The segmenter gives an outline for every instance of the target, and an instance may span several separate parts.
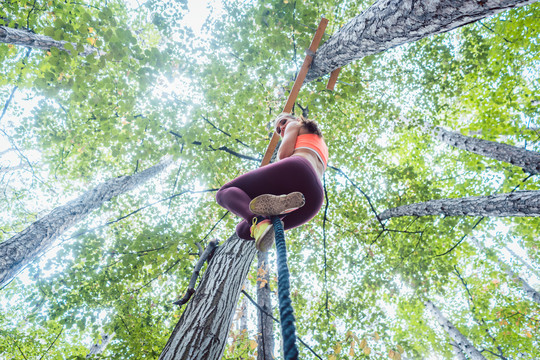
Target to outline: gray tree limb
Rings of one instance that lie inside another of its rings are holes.
[[[193,273],[190,279],[186,293],[183,297],[173,302],[173,304],[181,306],[188,302],[195,291],[195,286],[199,276],[201,270],[205,262],[210,261],[217,246],[219,241],[216,239],[212,239],[208,244],[203,253],[201,250],[202,246],[197,241],[196,245],[201,248],[199,248],[199,252],[202,253],[198,261],[195,266]]]
[[[65,48],[65,44],[69,42],[56,40],[48,36],[38,34],[22,28],[12,28],[0,25],[0,43],[4,43],[38,49],[48,51],[54,47],[60,50],[71,54],[71,51]],[[96,52],[98,49],[84,44],[84,51],[77,54],[83,56]],[[70,43],[76,50],[78,44]]]
[[[425,303],[426,308],[433,314],[441,326],[447,333],[453,341],[453,346],[457,346],[464,354],[468,356],[473,360],[486,360],[485,358],[464,335],[452,324],[432,302],[428,300]]]
[[[90,347],[88,354],[86,356],[87,359],[92,358],[94,354],[95,355],[101,354],[114,336],[116,334],[114,333],[110,334],[102,333],[101,336],[101,341],[102,342],[98,341]]]
[[[451,343],[453,352],[454,352],[454,359],[457,360],[467,360],[464,353],[463,353],[458,345],[454,343]]]
[[[536,269],[534,268],[520,256],[507,246],[505,246],[505,249],[515,258],[519,261],[533,273],[538,277],[540,278],[540,275]]]
[[[172,157],[166,157],[158,164],[134,175],[118,177],[107,181],[86,192],[77,198],[53,210],[47,215],[35,222],[13,237],[0,244],[0,288],[12,280],[24,267],[46,251],[51,245],[53,241],[75,224],[86,217],[90,212],[98,208],[105,202],[142,184],[162,171],[172,162]]]
[[[540,191],[516,191],[516,192],[486,196],[478,196],[462,198],[433,200],[415,204],[400,206],[395,208],[387,209],[379,215],[380,220],[384,220],[395,217],[408,216],[427,216],[434,215],[457,216],[464,216],[503,217],[507,216],[524,217],[536,217],[540,216]]]
[[[457,148],[511,164],[522,168],[524,172],[531,174],[540,174],[540,154],[536,152],[505,144],[466,136],[459,133],[446,130],[440,127],[428,127],[434,137],[447,144]]]
[[[379,53],[400,45],[433,35],[446,32],[456,28],[515,7],[525,6],[538,0],[426,0],[422,1],[408,0],[379,0],[361,14],[352,19],[328,39],[317,51],[305,81],[309,82],[351,62],[369,55]]]
[[[192,299],[188,304],[159,358],[161,360],[183,359],[198,360],[218,360],[222,356],[242,287],[256,252],[253,241],[242,240],[234,234],[222,245],[217,249]]]

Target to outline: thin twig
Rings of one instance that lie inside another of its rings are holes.
[[[172,192],[174,195],[174,191],[176,190],[176,187],[181,169],[182,167],[182,161],[180,161],[180,162],[173,186]],[[169,201],[167,212],[165,220],[167,222],[172,202],[172,197]],[[182,142],[180,153],[181,155],[183,152],[184,144]]]
[[[214,225],[210,230],[205,236],[202,241],[205,241],[208,237],[213,231],[217,226],[229,213],[229,211],[226,211],[223,215]]]
[[[61,328],[60,332],[58,334],[54,340],[50,345],[45,352],[39,359],[40,360],[45,356],[52,347],[54,344],[58,339],[62,333],[64,329],[65,328]]]
[[[221,129],[211,122],[206,117],[202,116],[202,117],[206,123],[207,122],[210,125],[215,129],[228,136],[232,138],[232,135]],[[239,139],[238,138],[234,138],[235,141],[250,149],[252,149],[251,147],[243,142]]]
[[[443,256],[449,253],[454,250],[457,246],[461,244],[463,241],[468,235],[469,234],[465,234],[454,246],[447,251],[441,254],[435,255],[435,257],[438,257]],[[521,181],[522,182],[514,187],[514,188],[510,193],[514,192],[529,179],[534,175],[529,175]],[[474,225],[471,229],[471,231],[475,229],[476,227],[485,217],[481,217]]]
[[[374,207],[374,206],[369,196],[361,189],[340,169],[332,166],[328,166],[328,168],[330,168],[334,170],[345,177],[366,199],[367,200],[369,205],[377,220],[380,224],[383,229],[385,229],[384,225],[380,219],[378,214]]]
[[[0,116],[0,121],[1,121],[7,111],[8,108],[13,98],[14,94],[18,88],[18,86],[14,86],[14,87],[11,92],[9,97],[5,104],[1,115]]]

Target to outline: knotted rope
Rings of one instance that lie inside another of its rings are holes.
[[[279,308],[281,323],[281,331],[283,342],[284,360],[294,360],[298,359],[298,350],[296,344],[296,339],[293,310],[290,297],[290,283],[289,279],[290,275],[287,263],[287,253],[285,241],[284,230],[279,216],[272,216],[271,218],[274,228],[277,257],[278,279],[278,292]]]

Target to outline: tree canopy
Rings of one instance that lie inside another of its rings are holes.
[[[214,238],[226,240],[239,220],[216,204],[213,193],[225,182],[259,165],[272,131],[271,121],[279,114],[322,14],[330,21],[323,40],[368,7],[372,1],[303,1],[287,0],[210,2],[210,14],[199,32],[190,25],[193,14],[187,1],[7,1],[1,2],[0,25],[64,42],[64,50],[0,42],[0,243],[6,241],[48,213],[108,179],[137,173],[158,163],[163,156],[172,154],[175,164],[140,188],[112,199],[56,241],[54,246],[0,291],[0,355],[9,359],[83,358],[102,334],[115,334],[100,358],[157,359],[183,309],[171,303],[184,295],[202,248]],[[529,298],[507,268],[539,290],[539,217],[499,218],[455,216],[402,217],[379,222],[378,215],[388,208],[432,200],[539,190],[538,175],[528,175],[518,167],[445,145],[424,130],[427,123],[467,135],[537,151],[540,147],[540,6],[532,3],[444,33],[357,60],[342,68],[335,91],[325,90],[328,75],[304,84],[294,112],[306,107],[321,127],[331,155],[324,181],[326,200],[320,213],[310,223],[286,233],[291,277],[291,293],[298,335],[323,359],[452,358],[455,346],[424,303],[433,303],[487,359],[531,358],[539,352],[540,305]],[[245,337],[234,323],[223,359],[255,358],[257,327],[249,327]],[[255,295],[258,275],[254,264],[244,290]],[[276,291],[275,252],[270,250],[271,289]],[[248,303],[245,315],[255,323],[257,309]],[[300,358],[314,358],[313,353],[299,344]],[[504,248],[510,247],[530,269]]]

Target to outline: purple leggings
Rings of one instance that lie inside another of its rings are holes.
[[[228,210],[244,219],[236,226],[236,233],[241,239],[254,240],[250,235],[250,230],[252,219],[257,216],[250,211],[249,204],[252,199],[263,194],[281,195],[297,191],[303,193],[305,200],[305,205],[297,210],[281,216],[285,230],[299,226],[307,222],[314,217],[322,206],[324,194],[322,185],[318,175],[308,160],[299,156],[292,156],[277,162],[251,171],[225,184],[216,194],[217,203]]]

